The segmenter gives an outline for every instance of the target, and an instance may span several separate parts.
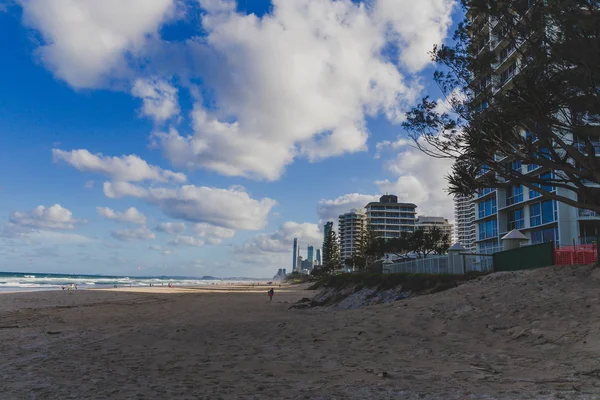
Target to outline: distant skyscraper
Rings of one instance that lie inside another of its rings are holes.
[[[296,238],[294,238],[293,243],[293,263],[292,272],[296,271],[297,266],[298,254],[298,239]]]
[[[310,263],[310,269],[312,269],[312,267],[314,264],[314,257],[313,259],[314,253],[314,247],[312,246],[308,246],[307,253],[307,260],[309,265]]]
[[[329,221],[325,224],[324,229],[324,234],[323,247],[322,245],[323,251],[323,261],[324,263],[327,259],[326,248],[325,244],[328,237],[330,233],[333,229],[333,222]]]
[[[321,265],[321,251],[322,250],[318,249],[316,251],[316,263],[317,265]]]

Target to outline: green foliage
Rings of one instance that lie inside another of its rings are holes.
[[[369,240],[366,246],[366,254],[371,256],[371,263],[377,259],[381,258],[385,253],[392,253],[399,257],[402,257],[409,253],[413,252],[425,259],[430,253],[445,254],[450,245],[450,235],[442,231],[436,227],[429,229],[417,229],[412,233],[402,233],[400,237],[387,239],[377,238],[373,235]]]
[[[343,289],[348,287],[352,287],[356,290],[366,287],[381,290],[385,290],[400,287],[402,291],[421,292],[425,291],[434,292],[445,290],[456,286],[469,280],[474,279],[483,274],[453,275],[440,275],[418,274],[403,273],[393,274],[359,273],[345,274],[325,276],[320,279],[308,289],[313,290],[324,288]]]
[[[290,274],[287,275],[285,280],[283,281],[287,283],[300,284],[309,282],[313,282],[317,279],[315,278],[317,277],[310,275],[305,274],[295,271]]]
[[[600,8],[598,0],[460,0],[467,13],[465,19],[456,29],[452,44],[434,47],[432,57],[438,68],[433,77],[446,96],[449,107],[439,107],[436,101],[426,98],[408,113],[404,126],[421,149],[434,157],[450,159],[456,161],[448,178],[450,193],[468,195],[487,187],[512,189],[510,185],[522,185],[547,197],[575,207],[600,211],[600,28]],[[524,165],[535,165],[539,173],[530,172]],[[493,37],[488,42],[490,29]]]
[[[340,250],[339,241],[336,232],[333,230],[331,230],[325,240],[324,245],[324,254],[326,255],[326,259],[323,260],[323,266],[319,269],[321,274],[330,273],[339,267],[340,261]]]

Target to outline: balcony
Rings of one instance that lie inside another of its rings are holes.
[[[588,219],[593,219],[600,218],[600,214],[594,211],[585,209],[579,209],[578,212],[578,216],[579,218]]]

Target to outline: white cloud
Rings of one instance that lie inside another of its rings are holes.
[[[146,116],[151,118],[156,122],[163,122],[170,119],[175,116],[179,115],[180,111],[178,102],[177,89],[164,80],[158,79],[137,79],[132,89],[132,94],[136,97],[143,99],[143,105],[141,109],[141,113]]]
[[[145,189],[136,185],[126,182],[103,182],[103,191],[105,195],[109,198],[114,199],[128,196],[132,197],[136,197],[140,198],[148,195],[148,191]]]
[[[123,212],[116,212],[110,208],[104,207],[97,207],[97,211],[99,215],[107,219],[119,222],[126,222],[133,223],[141,225],[145,225],[147,220],[146,216],[134,207],[129,208]]]
[[[415,4],[413,0],[374,0],[370,6],[349,1],[274,0],[272,13],[261,17],[237,14],[232,1],[204,0],[200,2],[207,11],[202,20],[207,36],[206,41],[190,41],[189,50],[204,60],[207,50],[215,55],[209,61],[213,63],[204,77],[216,94],[216,108],[209,110],[204,108],[202,99],[197,99],[192,116],[194,133],[187,135],[174,130],[155,134],[154,138],[174,165],[187,168],[208,168],[225,175],[277,180],[295,157],[305,157],[312,161],[365,150],[368,136],[365,121],[367,116],[383,114],[392,122],[401,121],[407,108],[417,97],[421,89],[418,83],[408,83],[398,68],[398,63],[414,72],[422,69],[429,60],[428,51],[445,37],[450,21],[453,0],[422,0]],[[398,60],[391,60],[384,54],[389,43],[398,43]]]
[[[147,44],[151,37],[156,35],[160,26],[174,14],[175,0],[81,0],[77,1],[65,0],[16,0],[23,6],[23,20],[25,24],[39,31],[43,39],[43,43],[37,50],[39,56],[48,69],[52,71],[57,78],[64,80],[76,88],[99,87],[116,77],[127,75],[128,65],[127,57],[135,56],[137,52]]]
[[[236,231],[233,229],[224,228],[205,223],[197,223],[192,226],[192,229],[196,235],[200,237],[205,238],[206,242],[210,244],[221,244],[222,239],[226,239],[231,238],[235,235]]]
[[[354,193],[349,193],[332,200],[324,199],[320,200],[317,206],[317,212],[319,219],[319,225],[321,226],[328,221],[333,221],[335,227],[337,227],[339,216],[345,213],[349,212],[353,209],[358,209],[363,208],[370,202],[374,202],[379,200],[379,196]]]
[[[153,187],[146,189],[133,185],[122,185],[109,182],[104,182],[104,192],[109,197],[131,196],[141,198],[149,203],[157,205],[164,213],[170,217],[196,223],[206,223],[218,227],[237,230],[261,230],[268,224],[268,214],[277,201],[267,198],[259,200],[253,199],[243,188],[238,186],[225,189],[187,185],[176,188],[159,188]]]
[[[110,177],[116,181],[129,182],[138,182],[148,180],[160,182],[185,182],[188,178],[182,173],[178,173],[158,167],[150,165],[144,160],[135,155],[131,155],[118,157],[112,157],[104,156],[100,153],[96,154],[91,154],[88,150],[82,149],[69,151],[65,151],[58,149],[53,149],[52,152],[54,162],[62,161],[81,171],[101,174]]]
[[[204,245],[205,243],[204,241],[193,237],[187,236],[178,236],[173,240],[169,241],[169,244],[175,246],[181,246],[200,247]]]
[[[318,225],[310,223],[285,222],[277,231],[269,234],[262,234],[258,235],[243,245],[236,248],[236,253],[244,255],[252,254],[271,253],[289,253],[291,259],[293,252],[293,239],[298,238],[300,246],[305,246],[312,245],[316,248],[320,248],[324,236],[320,233]]]
[[[156,237],[154,233],[146,227],[140,227],[133,229],[120,229],[114,230],[110,235],[115,238],[122,241],[141,240],[150,240]]]
[[[400,49],[399,56],[399,61],[413,71],[418,71],[432,61],[428,53],[432,50],[433,44],[438,44],[443,41],[452,22],[452,12],[456,2],[452,0],[420,0],[416,2],[412,0],[376,0],[374,10],[377,18],[384,22],[390,23],[392,28],[391,39]]]
[[[152,245],[148,247],[151,250],[156,251],[160,253],[165,256],[172,254],[172,250],[163,248],[163,247],[155,245]]]
[[[29,212],[15,212],[11,214],[10,221],[15,224],[21,226],[34,228],[47,229],[70,230],[75,228],[75,224],[79,223],[84,221],[74,218],[71,211],[57,204],[47,208],[42,205],[38,206],[33,210]]]
[[[404,140],[400,138],[398,147],[400,151],[395,159],[389,160],[386,164],[387,169],[397,177],[396,181],[382,180],[375,182],[382,192],[387,192],[398,195],[399,201],[411,202],[418,206],[417,211],[419,215],[440,216],[448,218],[451,222],[454,218],[453,199],[446,191],[448,185],[446,178],[451,169],[452,160],[434,158],[411,146]]]
[[[172,235],[181,233],[185,231],[186,227],[185,223],[166,222],[164,223],[159,223],[155,230],[157,230],[164,233],[170,234]]]

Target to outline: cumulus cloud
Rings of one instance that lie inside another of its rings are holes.
[[[298,223],[289,221],[281,225],[279,229],[272,233],[258,235],[241,246],[236,248],[236,253],[241,254],[282,253],[290,253],[291,258],[293,251],[293,239],[298,238],[300,244],[305,246],[312,245],[319,248],[323,240],[323,235],[320,233],[318,225],[310,223]]]
[[[146,161],[135,155],[131,155],[118,157],[110,157],[102,155],[101,153],[93,154],[84,149],[65,151],[58,149],[53,149],[52,152],[54,162],[64,162],[80,171],[96,173],[104,175],[109,177],[116,181],[129,182],[137,182],[149,180],[160,182],[177,182],[181,183],[187,180],[185,174],[162,169],[160,167],[149,165]]]
[[[186,185],[176,188],[164,188],[152,187],[145,189],[135,185],[120,185],[109,182],[104,182],[104,189],[106,196],[115,198],[126,196],[131,196],[143,199],[149,203],[156,205],[167,215],[174,218],[196,223],[206,223],[218,227],[237,230],[261,230],[268,224],[268,214],[277,201],[267,198],[259,200],[253,199],[242,187],[236,186],[226,189]]]
[[[378,201],[380,196],[355,193],[349,193],[341,196],[335,199],[324,199],[320,200],[317,206],[317,212],[319,219],[319,225],[321,226],[328,221],[333,221],[335,226],[337,227],[339,215],[349,212],[353,209],[360,209],[365,207],[370,202]]]
[[[452,0],[420,0],[417,6],[413,0],[375,0],[368,6],[350,1],[274,0],[272,12],[260,18],[235,12],[235,3],[231,1],[205,0],[200,3],[207,11],[201,20],[208,36],[202,41],[190,41],[189,51],[205,60],[207,51],[214,55],[209,61],[213,64],[203,72],[216,96],[216,107],[206,109],[201,98],[197,100],[192,114],[193,132],[187,135],[174,129],[155,134],[154,138],[174,165],[187,168],[208,168],[225,175],[277,180],[295,157],[305,157],[312,161],[367,149],[366,117],[381,114],[394,123],[401,121],[407,108],[417,97],[422,88],[415,81],[407,80],[400,68],[414,72],[423,68],[429,61],[428,50],[444,39],[451,21]],[[385,54],[390,44],[397,46],[398,59],[392,59]]]
[[[38,206],[30,212],[13,212],[10,217],[10,222],[17,225],[27,227],[45,229],[70,230],[75,228],[75,225],[83,221],[74,218],[72,212],[58,204],[56,204],[50,207],[46,207],[42,205]]]
[[[100,1],[92,0],[71,1],[59,0],[17,0],[23,8],[23,21],[26,25],[39,31],[43,39],[37,53],[44,64],[56,77],[65,81],[75,88],[92,88],[102,86],[115,77],[122,77],[128,75],[128,59],[137,54],[159,30],[160,26],[174,14],[175,0],[104,0]]]
[[[103,182],[103,191],[105,195],[109,198],[113,199],[125,197],[136,197],[140,198],[148,196],[148,191],[142,187],[126,182],[122,182],[119,181],[115,182]]]
[[[151,250],[156,251],[160,253],[165,256],[172,254],[172,250],[170,249],[166,249],[161,246],[156,245],[152,245],[148,247]]]
[[[179,115],[180,111],[177,94],[178,90],[166,81],[154,78],[156,79],[137,79],[132,89],[132,95],[141,99],[143,103],[141,110],[141,114],[153,119],[156,122],[163,122]]]
[[[419,215],[440,216],[447,218],[452,221],[454,217],[453,206],[453,199],[446,191],[448,185],[446,178],[451,169],[453,160],[433,158],[412,146],[405,139],[399,139],[398,144],[393,146],[400,150],[395,159],[387,160],[386,165],[387,170],[398,178],[391,180],[380,180],[375,182],[382,192],[387,192],[398,195],[400,201],[412,202],[418,206],[417,211]]]
[[[223,239],[231,238],[235,235],[236,231],[232,229],[225,228],[205,223],[197,223],[192,226],[192,229],[196,235],[205,239],[207,243],[212,244],[220,244]]]
[[[111,232],[111,236],[116,239],[121,241],[144,240],[150,240],[155,238],[156,236],[151,230],[146,227],[141,227],[133,229],[118,229]]]
[[[177,236],[176,238],[170,241],[169,242],[170,245],[176,246],[180,246],[199,247],[203,246],[205,243],[204,241],[190,236]]]
[[[185,223],[179,222],[180,223],[172,222],[165,222],[163,223],[159,223],[157,227],[156,228],[157,231],[173,235],[181,233],[185,231],[186,227]]]
[[[134,207],[129,208],[123,212],[116,212],[110,208],[104,207],[97,207],[97,211],[99,215],[107,219],[119,222],[132,223],[141,225],[145,225],[147,220],[146,216]]]

